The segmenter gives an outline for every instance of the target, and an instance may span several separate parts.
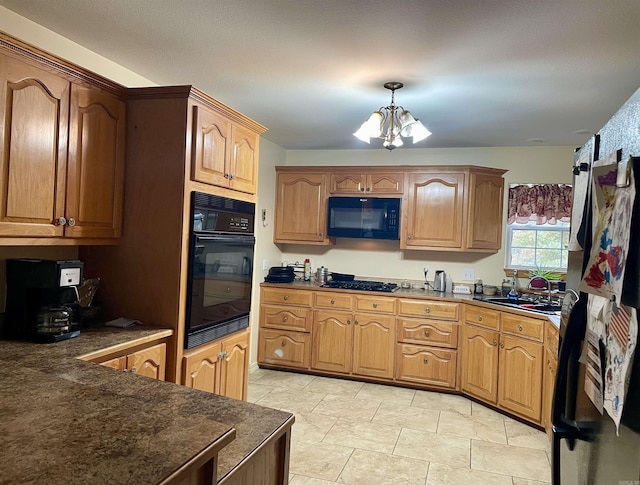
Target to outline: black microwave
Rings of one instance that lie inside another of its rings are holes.
[[[351,197],[330,197],[328,204],[328,224],[327,233],[329,237],[359,238],[374,239],[399,240],[400,208],[401,198]]]

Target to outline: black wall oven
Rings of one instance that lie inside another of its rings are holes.
[[[189,349],[242,329],[249,326],[249,314],[251,303],[252,277],[255,241],[254,232],[255,204],[198,192],[192,192],[192,206],[189,257],[185,343],[185,348]]]

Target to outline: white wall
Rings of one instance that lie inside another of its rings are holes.
[[[0,30],[21,40],[76,64],[116,82],[128,87],[153,86],[157,84],[93,52],[48,29],[25,18],[4,7],[0,6]]]
[[[287,165],[294,166],[317,165],[361,165],[365,166],[424,165],[476,165],[506,169],[505,180],[505,205],[504,210],[506,215],[506,191],[510,183],[571,183],[572,178],[571,171],[574,147],[503,147],[494,148],[407,149],[400,148],[390,152],[384,149],[374,150],[293,150],[287,151]],[[382,279],[397,279],[422,280],[424,266],[430,267],[429,278],[433,279],[435,269],[442,269],[452,276],[454,282],[462,282],[462,269],[474,268],[476,278],[482,278],[484,283],[499,285],[504,277],[505,255],[504,249],[495,254],[487,255],[471,253],[420,251],[399,251],[399,242],[338,239],[334,247],[322,247],[295,245],[281,245],[283,259],[289,262],[302,261],[307,257],[312,258],[315,267],[323,265],[334,271],[355,274],[362,277],[374,277]],[[503,249],[505,234],[503,230]]]

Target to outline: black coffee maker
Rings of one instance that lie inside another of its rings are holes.
[[[82,282],[83,264],[80,260],[7,259],[6,264],[7,296],[4,335],[9,338],[31,340],[43,342],[54,342],[74,337],[80,334],[80,316],[78,304],[78,289]]]

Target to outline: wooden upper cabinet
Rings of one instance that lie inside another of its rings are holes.
[[[193,108],[192,151],[192,179],[198,182],[209,184],[249,193],[255,194],[257,186],[259,135],[241,126],[234,124],[221,114],[196,104]]]
[[[126,106],[124,102],[112,95],[98,90],[77,85],[71,85],[71,99],[66,214],[67,224],[64,235],[72,237],[117,238],[121,235],[122,225],[125,151],[126,115]]]
[[[322,173],[303,172],[297,173],[277,173],[276,211],[275,220],[274,243],[300,242],[308,244],[317,244],[328,245],[329,241],[326,236],[327,216],[326,175]]]
[[[24,236],[59,237],[64,235],[64,226],[55,225],[56,221],[65,214],[65,200],[67,161],[67,135],[69,116],[69,104],[70,82],[54,74],[0,54],[0,75],[2,83],[0,90],[0,105],[2,117],[0,143],[1,168],[0,173],[1,204],[0,209],[0,236]]]
[[[469,201],[467,222],[466,247],[470,249],[484,249],[499,250],[501,246],[502,236],[503,203],[504,189],[504,180],[501,173],[495,174],[475,173],[471,172],[469,183]]]
[[[408,196],[404,211],[406,223],[403,227],[400,243],[402,249],[419,249],[423,247],[438,248],[462,248],[462,240],[465,173],[461,172],[427,172],[423,173],[410,173],[408,179]]]
[[[332,173],[330,181],[330,194],[335,195],[360,195],[364,193],[375,195],[394,194],[403,194],[403,173],[393,172],[374,172],[369,174],[361,172],[349,172],[347,173]]]

